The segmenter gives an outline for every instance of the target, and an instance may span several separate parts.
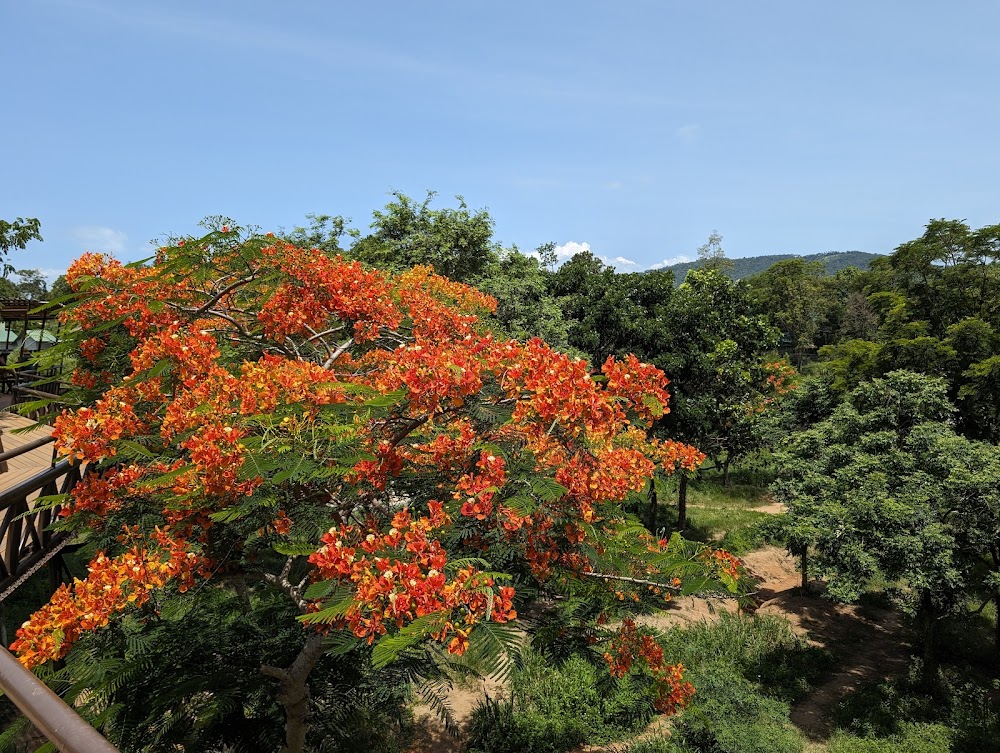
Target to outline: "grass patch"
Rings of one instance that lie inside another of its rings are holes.
[[[696,687],[695,699],[674,724],[674,735],[667,741],[650,741],[647,747],[653,752],[695,751],[709,753],[801,753],[805,740],[789,720],[789,704],[802,696],[828,672],[832,660],[827,652],[807,645],[795,635],[786,621],[774,616],[745,617],[723,613],[718,622],[668,630],[663,637],[663,646],[671,661],[681,661],[688,669],[688,678]]]
[[[688,483],[687,524],[683,532],[685,538],[721,547],[738,555],[743,554],[761,546],[769,541],[765,523],[775,516],[754,509],[769,504],[771,500],[765,488],[743,484],[731,484],[725,487],[715,481],[696,480]],[[675,531],[678,521],[677,498],[677,487],[675,483],[664,488],[661,494],[657,522],[657,527]]]
[[[573,657],[556,667],[537,653],[528,652],[522,666],[512,673],[510,694],[496,700],[488,698],[473,711],[470,727],[469,751],[481,753],[560,753],[585,743],[607,742],[641,730],[653,716],[652,699],[649,680],[641,674],[631,673],[619,682],[611,677],[605,667],[596,666],[580,656]]]
[[[952,731],[943,725],[929,724],[905,724],[900,727],[900,732],[884,738],[870,737],[858,737],[839,731],[831,738],[828,748],[829,753],[899,753],[904,750],[908,753],[949,753],[951,749]]]
[[[801,753],[804,741],[789,719],[789,703],[803,694],[829,669],[829,655],[799,640],[785,620],[772,616],[744,617],[722,613],[718,622],[671,629],[657,637],[669,662],[683,664],[696,692],[690,707],[673,721],[673,736],[644,739],[615,749],[634,753]],[[485,753],[525,753],[530,750],[557,753],[582,745],[619,740],[642,729],[652,716],[647,677],[635,671],[619,682],[610,677],[599,656],[595,664],[578,655],[556,664],[533,652],[512,676],[512,690],[507,696],[481,704],[472,715],[470,750]]]

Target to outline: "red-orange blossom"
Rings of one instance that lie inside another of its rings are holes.
[[[370,643],[429,614],[439,618],[428,635],[461,654],[477,622],[514,619],[514,589],[474,565],[453,566],[441,536],[461,526],[469,554],[480,556],[490,536],[520,550],[534,578],[586,574],[595,567],[590,553],[623,519],[620,502],[643,488],[654,471],[695,470],[705,457],[691,446],[650,438],[642,427],[664,414],[669,398],[663,373],[633,358],[606,360],[598,377],[587,363],[555,351],[539,339],[523,343],[495,337],[479,317],[496,306],[488,296],[419,267],[395,276],[269,237],[244,238],[226,230],[160,250],[152,264],[125,266],[102,255],[86,254],[66,274],[79,299],[62,317],[77,332],[78,367],[71,378],[87,402],[54,421],[59,453],[101,469],[78,486],[63,511],[74,524],[102,529],[141,507],[144,517],[121,525],[118,550],[96,555],[87,578],[64,587],[20,629],[13,648],[28,667],[63,656],[82,632],[103,626],[119,612],[148,602],[152,589],[187,588],[233,565],[215,541],[235,536],[241,549],[295,538],[297,520],[307,512],[327,514],[329,526],[308,557],[314,580],[330,580],[351,591],[351,601],[317,629],[343,629]],[[628,626],[609,662],[622,672],[624,653],[646,660],[663,687],[658,705],[670,712],[691,694],[676,669]],[[281,468],[315,446],[311,478],[291,477]],[[433,494],[393,493],[394,484],[406,479],[432,481]],[[639,562],[630,576],[673,578]],[[492,410],[503,418],[487,421],[481,411]]]

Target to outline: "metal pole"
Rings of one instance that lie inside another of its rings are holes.
[[[0,687],[10,699],[33,724],[40,731],[63,753],[120,753],[108,741],[32,673],[21,665],[6,649],[0,647]]]

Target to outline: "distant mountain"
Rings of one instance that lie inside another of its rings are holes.
[[[831,252],[806,255],[787,254],[769,255],[731,259],[734,265],[731,275],[735,279],[742,279],[764,271],[777,262],[798,258],[808,262],[823,262],[827,274],[833,275],[838,271],[847,267],[852,267],[867,270],[871,261],[881,255],[862,251],[846,251],[844,252]],[[702,266],[700,261],[675,264],[660,269],[673,271],[677,285],[681,282],[688,271]]]

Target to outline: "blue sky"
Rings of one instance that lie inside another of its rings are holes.
[[[83,250],[111,251],[124,260],[146,256],[151,238],[194,231],[204,215],[221,214],[268,229],[301,225],[307,212],[342,214],[364,229],[394,189],[418,198],[435,189],[442,207],[461,193],[472,207],[491,210],[499,242],[528,250],[551,240],[568,250],[584,246],[630,270],[691,256],[716,228],[729,256],[859,249],[884,253],[917,236],[931,217],[965,218],[975,227],[1000,222],[1000,44],[1000,3],[915,0],[812,2],[647,1],[341,2],[9,0],[0,4],[0,70],[6,90],[0,166],[0,217],[39,216],[45,240],[13,258],[15,266],[60,271]]]

